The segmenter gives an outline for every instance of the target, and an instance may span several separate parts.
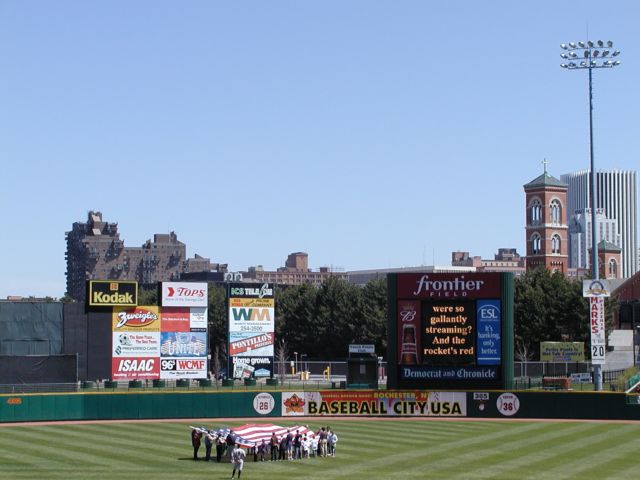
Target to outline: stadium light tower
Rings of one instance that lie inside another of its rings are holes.
[[[596,176],[594,164],[593,118],[592,69],[612,68],[622,63],[616,58],[620,54],[620,50],[614,50],[612,41],[603,42],[601,39],[595,42],[590,40],[586,42],[582,41],[559,45],[563,51],[560,55],[564,62],[559,65],[563,68],[570,70],[588,70],[589,116],[590,160],[590,192],[592,257],[591,264],[592,279],[599,279],[599,272],[596,215]],[[602,378],[601,365],[594,365],[595,389],[602,390]]]

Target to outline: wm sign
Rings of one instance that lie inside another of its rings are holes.
[[[273,314],[273,308],[257,308],[235,307],[231,307],[231,316],[232,320],[237,322],[241,321],[258,322],[272,322]]]

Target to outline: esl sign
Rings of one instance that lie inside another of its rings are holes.
[[[513,276],[508,273],[397,273],[388,275],[389,306],[388,313],[389,338],[388,355],[388,386],[395,389],[428,388],[466,389],[470,388],[493,389],[503,388],[509,384],[513,376]]]

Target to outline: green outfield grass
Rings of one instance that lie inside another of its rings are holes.
[[[322,458],[285,462],[246,462],[242,479],[365,479],[369,480],[402,478],[459,479],[591,479],[636,478],[640,469],[640,424],[572,422],[375,420],[342,420],[334,418],[323,420],[338,432],[339,439],[336,458]],[[189,420],[178,423],[115,423],[39,426],[20,425],[0,428],[0,479],[60,479],[69,480],[102,479],[172,480],[183,479],[230,479],[230,465],[191,460]],[[287,420],[274,419],[274,423],[285,426],[295,424]],[[205,423],[208,428],[225,426],[212,420]],[[226,424],[232,427],[242,425],[242,420]],[[320,423],[311,421],[308,426],[318,428]]]

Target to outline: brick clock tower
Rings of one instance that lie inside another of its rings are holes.
[[[545,160],[544,165],[544,173],[530,182],[524,185],[526,200],[526,271],[542,267],[546,268],[552,272],[558,271],[566,275],[569,267],[568,250],[567,201],[568,185],[553,177],[547,173]]]

